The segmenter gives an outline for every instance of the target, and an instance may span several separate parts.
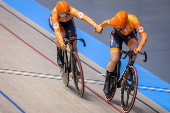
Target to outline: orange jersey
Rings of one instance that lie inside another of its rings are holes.
[[[125,35],[129,35],[135,28],[142,37],[140,44],[141,47],[142,45],[142,48],[145,44],[148,37],[148,36],[142,25],[135,15],[129,14],[128,15],[128,21],[126,27],[120,31],[121,33]],[[109,25],[113,27],[115,27],[115,26],[113,21],[114,17],[108,20],[103,21],[100,25],[103,27]]]
[[[145,32],[141,24],[135,15],[128,14],[128,22],[126,26],[122,31],[121,29],[121,33],[125,35],[129,35],[135,28],[139,33],[141,33]],[[114,27],[114,25],[113,18],[115,17],[112,18],[108,20],[106,20],[100,24],[102,27],[109,25],[113,27]]]
[[[83,13],[74,8],[70,6],[70,16],[65,18],[66,17],[61,17],[59,16],[57,11],[55,7],[52,11],[51,19],[53,24],[54,31],[56,35],[56,37],[60,44],[63,43],[63,42],[62,36],[60,32],[59,22],[66,22],[73,18],[74,17],[76,17],[80,19],[80,20],[84,20],[85,21],[94,27],[96,24],[94,21]]]

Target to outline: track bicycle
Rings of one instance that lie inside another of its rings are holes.
[[[123,72],[121,78],[120,75],[120,69],[121,61],[120,61],[117,63],[114,71],[117,75],[118,76],[113,76],[112,74],[110,81],[110,94],[105,94],[105,98],[110,101],[111,101],[115,94],[117,88],[121,88],[121,106],[124,112],[129,112],[132,108],[134,104],[136,98],[138,86],[138,76],[136,68],[133,66],[132,59],[134,55],[137,55],[133,52],[135,51],[121,51],[121,54],[125,54],[125,56],[121,59],[125,59],[128,55],[128,62]],[[145,56],[145,59],[142,61],[146,62],[147,60],[147,56],[146,52],[142,52],[138,54],[141,54]]]
[[[84,76],[82,66],[78,55],[73,49],[73,42],[76,40],[83,42],[83,46],[86,46],[84,39],[80,38],[81,39],[65,39],[64,41],[65,45],[70,44],[70,49],[69,60],[68,57],[68,53],[67,55],[68,51],[65,49],[66,50],[62,50],[62,56],[64,64],[64,65],[59,68],[61,68],[60,71],[62,77],[63,83],[66,85],[64,86],[68,86],[69,82],[69,73],[73,72],[72,73],[72,78],[74,81],[75,86],[77,94],[81,97],[84,95]]]

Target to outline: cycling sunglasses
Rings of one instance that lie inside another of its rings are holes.
[[[64,14],[59,12],[58,13],[60,17],[69,17],[71,15],[68,13]]]

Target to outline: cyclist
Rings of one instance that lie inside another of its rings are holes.
[[[93,26],[97,32],[101,32],[102,28],[101,26],[96,24],[91,18],[87,16],[83,13],[79,11],[73,7],[72,7],[67,3],[69,2],[63,1],[59,1],[56,5],[52,11],[52,12],[49,18],[49,24],[51,28],[54,32],[56,37],[57,53],[57,62],[59,66],[63,65],[63,61],[61,55],[61,49],[65,49],[66,47],[63,40],[65,37],[71,39],[77,38],[76,29],[74,22],[73,17],[76,17],[87,22],[89,24]],[[75,40],[73,43],[73,48],[77,53],[77,46],[76,48],[77,43]]]
[[[106,70],[106,74],[104,87],[103,89],[104,93],[109,94],[110,92],[110,79],[111,75],[116,76],[116,73],[114,72],[116,64],[120,59],[120,52],[122,48],[122,42],[123,42],[128,46],[130,50],[134,50],[134,51],[136,54],[140,52],[144,46],[148,38],[148,36],[142,25],[135,15],[129,14],[128,15],[126,11],[120,11],[112,18],[104,21],[99,25],[103,27],[109,25],[113,27],[110,38],[110,53],[111,57]],[[137,32],[141,35],[141,39],[139,44],[138,46]],[[136,56],[133,57],[133,58],[133,64],[135,61]],[[129,76],[128,79],[131,80],[132,78],[133,77]],[[117,86],[120,87],[120,84]]]

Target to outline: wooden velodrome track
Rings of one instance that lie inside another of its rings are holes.
[[[69,87],[65,87],[60,76],[58,65],[56,63],[56,47],[52,40],[56,40],[54,36],[25,17],[1,1],[0,2],[0,113],[18,113],[22,112],[31,113],[115,113],[122,112],[120,105],[120,93],[119,88],[113,100],[110,102],[105,101],[104,96],[103,89],[103,85],[104,77],[97,74],[101,73],[105,73],[105,69],[102,68],[84,56],[79,53],[84,71],[85,79],[85,94],[83,98],[81,98],[77,95],[75,91],[74,86],[72,79],[70,79]],[[167,113],[168,111],[159,106],[148,98],[138,92],[136,101],[131,113]]]

